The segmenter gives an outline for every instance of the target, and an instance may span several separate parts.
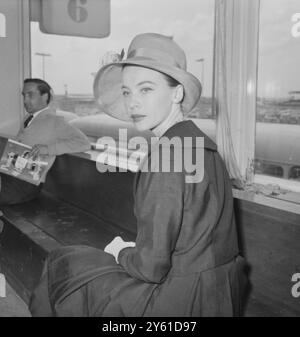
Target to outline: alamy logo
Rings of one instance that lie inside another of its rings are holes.
[[[0,37],[6,37],[6,18],[4,14],[2,13],[0,13]]]
[[[295,273],[292,277],[291,281],[295,283],[292,288],[291,291],[293,297],[295,298],[299,298],[300,296],[300,273]]]
[[[300,36],[300,13],[296,13],[292,16],[291,20],[292,22],[296,22],[295,23],[292,27],[291,33],[294,38],[299,38]]]
[[[4,275],[0,273],[0,298],[2,297],[6,297],[6,280]]]
[[[151,137],[150,145],[145,137],[134,137],[128,140],[127,129],[119,129],[118,143],[114,138],[108,136],[99,138],[96,144],[96,149],[100,151],[96,161],[97,165],[97,170],[102,173],[107,172],[116,172],[116,166],[126,171],[128,169],[133,171],[150,172],[185,172],[185,183],[198,183],[202,181],[204,176],[204,137],[185,137],[181,138],[176,136],[171,138],[163,137]],[[150,163],[147,155],[151,152],[151,158]],[[105,164],[109,166],[101,165]]]

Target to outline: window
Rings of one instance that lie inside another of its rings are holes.
[[[300,154],[300,69],[299,63],[300,57],[300,17],[297,13],[300,9],[298,0],[261,0],[260,18],[258,73],[257,114],[255,162],[255,173],[293,180],[299,180]]]
[[[108,51],[120,52],[122,48],[126,50],[131,40],[136,34],[150,31],[172,36],[184,49],[187,56],[188,70],[200,79],[203,85],[202,98],[199,103],[201,114],[194,113],[191,117],[198,118],[211,118],[213,57],[214,9],[214,1],[210,0],[127,0],[112,0],[111,5],[111,33],[109,37],[100,39],[51,35],[41,33],[37,22],[31,22],[32,76],[43,78],[54,88],[56,106],[60,109],[74,112],[78,115],[83,116],[101,113],[93,102],[92,90],[94,73],[99,69],[103,55]]]

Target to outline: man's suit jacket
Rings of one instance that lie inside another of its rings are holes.
[[[63,117],[57,116],[55,110],[48,108],[40,113],[39,115],[32,119],[31,123],[24,129],[23,123],[15,139],[20,142],[32,146],[38,144],[47,145],[50,157],[50,161],[54,162],[56,155],[60,155],[66,153],[73,153],[86,151],[90,149],[90,143],[86,136],[79,130],[73,126],[67,123]],[[29,116],[27,115],[24,120]]]
[[[31,146],[38,144],[47,145],[50,155],[60,155],[66,153],[70,153],[86,151],[90,148],[90,144],[86,136],[79,130],[66,122],[64,118],[56,115],[55,110],[48,108],[40,113],[39,115],[32,119],[31,123],[25,128],[22,125],[16,138],[16,140],[28,145]]]

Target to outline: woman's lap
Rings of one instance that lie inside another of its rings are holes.
[[[43,298],[38,299],[40,303],[49,301],[49,305],[41,305],[46,312],[51,305],[54,314],[58,316],[109,316],[152,315],[162,312],[166,315],[172,315],[172,313],[189,314],[193,316],[238,316],[240,309],[239,299],[241,298],[242,288],[238,279],[242,273],[244,262],[240,258],[225,265],[200,274],[197,283],[191,288],[189,279],[179,281],[187,283],[187,292],[191,292],[193,299],[188,300],[189,296],[181,298],[182,303],[181,308],[176,308],[171,305],[176,303],[176,295],[179,283],[171,278],[161,290],[158,297],[151,298],[158,285],[144,283],[129,276],[121,266],[116,263],[113,256],[95,248],[84,246],[68,246],[51,252],[47,260],[47,276],[36,290],[37,295],[43,294]],[[50,297],[46,298],[45,291],[46,287]],[[33,303],[32,307],[36,308],[41,304]],[[35,315],[45,314],[41,311]],[[148,309],[149,301],[153,302]],[[187,309],[183,309],[185,304]]]
[[[101,306],[105,306],[111,291],[128,276],[121,266],[116,263],[113,256],[93,247],[83,246],[66,246],[50,252],[45,265],[45,269],[40,282],[32,295],[31,304],[31,308],[38,308],[37,302],[45,301],[49,303],[45,308],[51,307],[57,316],[93,316],[101,311]],[[38,317],[42,313],[37,312],[33,309]],[[44,293],[47,288],[47,294]]]

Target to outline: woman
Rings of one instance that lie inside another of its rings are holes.
[[[240,314],[243,285],[243,259],[239,256],[230,180],[214,143],[190,121],[184,119],[197,104],[201,93],[201,84],[194,76],[186,71],[186,60],[184,52],[172,39],[158,34],[147,33],[136,36],[129,47],[127,59],[104,66],[97,74],[94,86],[95,95],[108,114],[121,119],[131,119],[139,130],[151,130],[159,137],[170,140],[176,138],[182,141],[192,139],[192,158],[196,157],[195,139],[204,136],[204,173],[201,180],[188,181],[186,168],[164,172],[157,161],[153,167],[153,151],[135,178],[135,203],[134,207],[138,229],[135,243],[123,241],[120,237],[116,238],[102,251],[94,248],[81,246],[65,247],[50,254],[40,283],[32,297],[31,310],[33,315],[86,316],[231,316]],[[176,158],[175,148],[171,148],[169,158],[157,157],[172,164],[183,160]]]

